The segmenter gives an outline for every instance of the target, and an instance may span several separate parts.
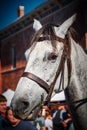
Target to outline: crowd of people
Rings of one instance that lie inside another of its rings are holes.
[[[74,130],[74,128],[71,116],[68,110],[68,109],[67,105],[60,105],[58,106],[57,105],[50,107],[44,106],[45,111],[44,115],[42,111],[41,113],[41,110],[39,111],[37,119],[34,121],[34,124],[37,129],[38,130]]]
[[[68,109],[66,105],[56,106],[56,105],[51,107],[50,105],[50,107],[46,106],[43,107],[43,111],[42,109],[38,112],[38,116],[32,123],[28,121],[21,120],[14,117],[12,110],[10,106],[7,106],[7,100],[5,96],[1,95],[0,96],[0,130],[22,130],[20,129],[25,130],[74,130],[74,128],[73,124],[72,119],[69,112],[68,113]],[[43,112],[44,109],[44,114]]]

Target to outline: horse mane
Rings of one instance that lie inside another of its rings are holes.
[[[72,27],[70,27],[68,31],[69,31],[72,37],[75,41],[76,42],[80,41],[78,39],[78,34],[76,30]]]

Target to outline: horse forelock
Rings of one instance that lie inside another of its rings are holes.
[[[56,44],[56,40],[55,40],[57,36],[56,35],[53,27],[58,25],[48,24],[46,25],[44,25],[40,30],[35,33],[33,38],[31,42],[31,45],[34,45],[32,46],[32,50],[33,50],[36,44],[39,40],[39,38],[43,37],[41,38],[47,38],[47,40],[51,41],[51,42],[53,49],[54,53],[57,47]]]

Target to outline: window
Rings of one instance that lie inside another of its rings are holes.
[[[16,67],[16,56],[15,45],[12,45],[11,51],[12,55],[12,66],[14,70]]]

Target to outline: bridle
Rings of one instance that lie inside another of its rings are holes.
[[[62,77],[60,83],[61,84],[62,82],[62,89],[64,89],[64,66],[66,59],[67,61],[68,75],[68,85],[69,85],[71,74],[71,67],[72,69],[71,64],[71,57],[70,59],[71,47],[70,34],[69,30],[65,38],[66,39],[63,39],[57,36],[56,35],[55,40],[63,43],[64,45],[64,47],[60,62],[57,70],[56,75],[52,83],[50,84],[52,85],[48,85],[44,80],[33,74],[29,72],[24,72],[22,76],[22,77],[26,77],[34,81],[38,84],[39,84],[39,86],[43,88],[48,94],[46,98],[45,104],[46,103],[48,103],[50,101],[53,90],[58,77],[62,71]],[[38,41],[49,40],[48,37],[42,37],[38,39]],[[60,91],[60,88],[57,90]]]

